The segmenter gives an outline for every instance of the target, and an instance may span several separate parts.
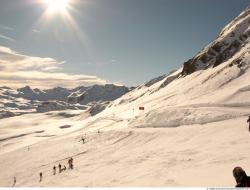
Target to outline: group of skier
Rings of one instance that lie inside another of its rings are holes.
[[[250,178],[246,173],[241,167],[235,167],[233,170],[233,175],[237,183],[235,187],[250,187]],[[71,157],[68,161],[69,169],[73,169],[73,158]],[[60,173],[65,170],[66,170],[66,166],[64,165],[63,169],[60,163],[58,166],[59,170],[59,174]],[[249,129],[249,133],[250,131],[250,115],[247,121]],[[56,166],[54,166],[53,169],[53,175],[56,175]],[[85,139],[83,136],[81,140],[83,144],[85,143]],[[40,173],[40,182],[42,179],[42,173]],[[15,177],[14,181],[15,179],[14,184],[16,183],[16,179]],[[100,133],[99,129],[98,132],[99,133]]]
[[[66,170],[66,166],[64,165],[63,169],[62,166],[59,162],[58,168],[58,172],[61,173],[61,172]],[[56,175],[56,166],[54,166],[53,169],[53,175]]]
[[[73,160],[73,159],[71,156],[68,160],[68,169],[74,169]],[[59,162],[58,167],[58,173],[62,173],[61,172],[66,170],[66,166],[64,164],[63,168],[62,166]],[[39,182],[42,182],[43,178],[43,174],[41,171],[39,174]],[[54,164],[53,169],[53,175],[56,175],[57,171],[57,168]],[[12,187],[14,187],[15,186],[17,181],[16,176],[14,176],[14,179]],[[82,136],[81,140],[83,144],[86,142],[86,137],[83,137]],[[28,147],[28,150],[30,150],[30,147]],[[98,132],[99,133],[100,133],[99,129]],[[86,136],[86,134],[84,135]]]
[[[237,183],[235,187],[250,187],[250,178],[246,173],[241,167],[235,167],[233,170],[233,175]],[[68,161],[69,165],[69,169],[73,169],[73,158],[70,158]],[[59,174],[60,173],[65,170],[66,170],[66,168],[65,164],[63,168],[61,168],[61,164],[58,165],[59,170]],[[40,177],[39,182],[41,182],[43,178],[43,175],[41,171],[39,174]],[[54,166],[53,169],[53,175],[56,175],[56,166]],[[13,188],[16,184],[16,178],[14,175],[14,182],[12,186]]]
[[[246,172],[240,167],[235,167],[233,170],[233,175],[237,184],[236,185],[235,187],[250,187],[250,176],[247,176]],[[73,163],[73,159],[71,156],[68,161],[68,169],[73,169],[74,167]],[[62,166],[59,162],[58,168],[58,172],[61,173],[61,172],[66,170],[66,166],[64,165],[62,169]],[[40,183],[43,179],[43,173],[41,172],[40,171],[39,176],[40,177],[39,181]],[[247,121],[249,129],[249,133],[250,131],[250,115]],[[53,175],[56,175],[56,166],[54,166],[53,169]],[[17,182],[15,175],[14,177],[14,182],[12,187],[14,187],[16,184],[16,180]],[[81,140],[83,144],[85,143],[85,139],[83,136]],[[99,129],[98,132],[99,133],[100,133]]]
[[[61,172],[66,170],[66,166],[64,164],[63,168],[62,166],[59,162],[58,167],[58,173],[62,173]],[[68,169],[72,169],[74,168],[73,163],[73,158],[71,158],[73,157],[69,158],[68,163],[69,166]],[[39,177],[39,181],[40,183],[43,179],[43,174],[41,171],[39,174],[40,179]],[[53,171],[53,175],[56,175],[56,170],[57,168],[54,164]],[[16,178],[14,178],[15,182],[14,180],[14,185],[16,182]]]

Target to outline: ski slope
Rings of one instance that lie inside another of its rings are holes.
[[[226,40],[229,44],[236,39],[227,41],[231,33],[235,32],[235,38],[241,36],[242,31],[248,35],[232,52],[225,47],[230,53],[220,65],[200,67],[187,75],[182,75],[184,67],[143,84],[117,99],[107,106],[105,110],[94,116],[90,112],[96,110],[73,111],[67,110],[42,113],[31,113],[1,120],[0,133],[0,186],[9,187],[13,185],[14,175],[17,180],[16,187],[234,187],[235,183],[232,173],[233,168],[237,166],[243,167],[249,176],[250,170],[250,133],[248,129],[247,119],[250,114],[250,36],[249,28],[246,24],[249,18],[250,7],[226,27],[215,42]],[[74,168],[53,176],[53,166],[58,164],[67,165],[67,161],[71,156],[74,160]],[[39,172],[43,172],[43,181],[39,182]],[[203,51],[208,51],[214,45],[209,45]],[[82,138],[86,139],[85,143],[80,142]],[[144,111],[138,108],[144,106]]]
[[[236,166],[241,166],[248,171],[250,170],[250,152],[249,154],[250,142],[249,134],[246,124],[246,117],[238,117],[235,119],[229,119],[205,124],[185,125],[175,128],[129,128],[108,130],[97,132],[98,131],[81,130],[61,135],[59,129],[46,134],[56,134],[56,136],[48,138],[30,134],[25,138],[28,138],[30,144],[19,144],[24,141],[24,137],[8,140],[9,144],[4,146],[17,147],[13,151],[1,153],[0,160],[0,164],[1,173],[0,184],[7,187],[13,185],[13,175],[17,178],[17,187],[115,187],[224,187],[231,187],[235,184],[232,174],[232,169]],[[67,170],[60,174],[52,175],[52,167],[60,163],[67,166],[67,159],[72,156],[74,160],[74,170]],[[39,172],[43,172],[43,181],[39,182]],[[82,144],[80,140],[83,135],[86,139],[86,143]],[[114,124],[112,128],[117,128]],[[120,126],[119,121],[116,125]]]

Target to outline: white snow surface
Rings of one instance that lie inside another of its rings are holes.
[[[0,186],[8,187],[12,186],[14,175],[18,181],[14,186],[21,187],[234,187],[235,183],[232,173],[233,168],[237,166],[243,167],[249,176],[250,170],[250,133],[246,122],[250,113],[250,43],[248,38],[245,45],[235,54],[217,67],[197,71],[185,77],[176,77],[181,72],[182,68],[168,75],[164,75],[142,85],[117,99],[103,111],[95,116],[91,116],[91,110],[81,111],[77,110],[71,111],[66,110],[35,114],[29,114],[2,119],[0,129]],[[53,175],[53,166],[60,163],[67,166],[67,161],[71,156],[74,160],[74,170],[68,169],[59,174]],[[39,172],[43,172],[43,181],[39,182]],[[144,107],[144,110],[139,110],[139,107]],[[80,142],[85,137],[85,143]],[[103,109],[98,106],[94,109]]]

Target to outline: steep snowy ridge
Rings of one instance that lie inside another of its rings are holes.
[[[194,72],[198,70],[202,70],[211,67],[215,67],[221,64],[229,59],[242,49],[248,42],[250,35],[250,9],[249,7],[244,11],[224,28],[216,39],[205,48],[193,58],[184,63],[184,66],[181,74],[185,76]]]
[[[235,107],[245,106],[246,108],[250,106],[250,93],[249,89],[250,73],[249,66],[250,68],[250,42],[244,48],[230,59],[217,67],[205,70],[197,71],[185,77],[176,77],[167,85],[163,85],[169,78],[178,76],[178,71],[149,87],[144,86],[134,90],[126,94],[122,97],[116,100],[112,106],[104,111],[101,115],[106,113],[110,115],[110,112],[117,113],[120,116],[131,120],[129,126],[153,126],[164,127],[179,126],[185,124],[200,124],[222,119],[236,117],[250,114],[250,113],[247,109],[243,112],[235,112]],[[228,111],[225,113],[221,111],[221,107],[226,107]],[[142,106],[146,109],[143,111],[139,111],[138,108]],[[195,109],[198,107],[204,107],[204,109]],[[218,108],[218,112],[214,111]]]
[[[185,124],[201,124],[210,122],[214,120],[220,120],[250,114],[249,110],[235,113],[235,108],[243,106],[247,108],[250,107],[250,93],[249,89],[250,73],[250,32],[249,28],[250,16],[250,9],[248,8],[222,30],[221,34],[217,38],[190,61],[184,63],[183,67],[172,73],[158,77],[140,86],[118,99],[102,113],[100,115],[115,113],[119,113],[119,117],[130,120],[128,126],[134,126],[143,127],[141,126],[168,127],[179,126]],[[208,56],[209,52],[214,52],[205,62],[203,58]],[[139,111],[139,107],[145,107],[144,111]],[[227,111],[221,111],[221,107],[225,107]],[[217,57],[224,57],[219,62]],[[203,109],[196,110],[199,107],[203,107]],[[239,42],[239,46],[233,46]],[[223,46],[217,44],[224,44]],[[211,110],[218,110],[217,112]]]

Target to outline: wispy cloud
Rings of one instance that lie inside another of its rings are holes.
[[[117,63],[117,60],[113,59],[109,61],[111,62],[109,63],[115,64],[113,63]]]
[[[1,28],[5,30],[12,31],[13,31],[15,30],[11,27],[3,25],[0,25]]]
[[[8,48],[4,47],[0,47],[0,69],[5,71],[9,71],[13,72],[18,71],[27,71],[36,70],[34,71],[41,70],[39,71],[45,70],[49,70],[48,68],[54,67],[58,67],[59,65],[63,63],[64,62],[59,62],[54,59],[50,58],[45,58],[35,57],[19,54],[15,52]]]
[[[4,72],[0,71],[0,80],[2,84],[4,83],[6,86],[17,87],[29,85],[29,86],[36,87],[44,89],[53,87],[60,86],[71,88],[84,85],[87,86],[95,84],[104,84],[107,82],[106,81],[95,76],[79,75],[70,74],[64,73],[49,73],[38,71],[19,71],[14,73],[12,72]]]
[[[98,62],[89,62],[86,64],[91,65],[98,67],[103,67],[113,65],[118,64],[117,60],[113,59],[112,59],[108,61]]]
[[[71,74],[63,72],[59,72],[59,70],[62,70],[61,65],[67,62],[60,62],[52,58],[47,58],[35,57],[21,54],[14,51],[9,48],[5,47],[0,47],[0,81],[1,83],[11,87],[18,87],[22,86],[29,85],[33,87],[43,88],[49,88],[57,86],[61,86],[71,88],[78,86],[83,85],[87,86],[95,84],[105,84],[106,81],[96,76],[82,75]]]
[[[15,30],[12,28],[7,26],[3,26],[3,29],[10,31],[11,31]]]
[[[32,29],[32,32],[38,34],[42,32],[36,29]]]
[[[16,40],[7,36],[3,35],[0,34],[0,38],[13,42],[16,42]]]

